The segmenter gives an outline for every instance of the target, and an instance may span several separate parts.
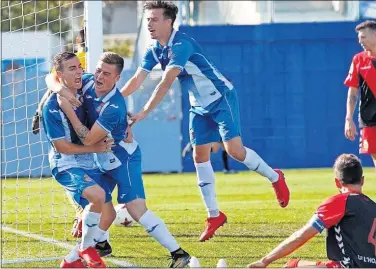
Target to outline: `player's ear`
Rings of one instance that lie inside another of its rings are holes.
[[[62,72],[60,71],[56,71],[56,74],[57,78],[60,78],[58,79],[62,78]]]
[[[120,77],[120,75],[119,73],[115,79],[115,83],[119,81]]]
[[[336,178],[335,179],[335,183],[337,188],[340,189],[342,188],[342,184],[340,180]]]
[[[362,187],[364,184],[364,176],[362,176],[360,184]]]

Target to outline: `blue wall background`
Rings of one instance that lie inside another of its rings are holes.
[[[239,95],[243,141],[245,145],[255,150],[273,167],[288,168],[331,167],[336,156],[344,152],[358,153],[358,142],[350,142],[344,138],[344,124],[347,90],[343,83],[348,71],[353,55],[360,50],[354,29],[357,23],[353,22],[342,22],[338,23],[321,23],[275,24],[251,26],[182,26],[180,30],[195,38],[203,47],[219,70],[234,83]],[[182,147],[188,142],[188,94],[183,91]],[[221,170],[220,153],[212,155],[212,160],[215,170]],[[194,171],[192,158],[185,158],[183,162],[184,171]],[[231,167],[237,169],[246,169],[243,164],[231,161]],[[362,156],[364,165],[372,165],[370,156]]]
[[[331,23],[274,24],[251,26],[182,26],[180,30],[192,36],[202,45],[221,72],[233,82],[238,92],[240,103],[242,130],[244,144],[255,150],[273,167],[288,168],[330,167],[338,154],[345,152],[358,153],[358,141],[352,142],[345,139],[343,133],[347,89],[343,84],[353,55],[360,50],[354,30],[356,22]],[[2,162],[2,176],[30,176],[37,177],[50,174],[47,156],[48,147],[43,132],[37,136],[31,134],[31,118],[34,113],[39,99],[45,90],[44,75],[48,72],[44,58],[15,61],[24,68],[14,74],[2,73],[1,105],[2,109]],[[144,168],[154,171],[159,166],[164,172],[181,170],[169,169],[172,163],[166,158],[153,158],[150,151],[161,153],[164,147],[171,147],[178,151],[167,155],[175,159],[174,167],[179,167],[178,161],[182,162],[183,171],[194,171],[193,161],[190,154],[185,158],[180,160],[179,143],[158,143],[156,148],[155,132],[152,140],[147,132],[153,132],[158,124],[154,119],[135,130],[144,152]],[[182,90],[181,148],[188,144],[188,115],[189,105],[187,93]],[[168,134],[180,135],[176,124],[166,122],[160,134],[168,138]],[[212,155],[214,170],[222,170],[220,152]],[[245,169],[244,165],[231,160],[230,167],[236,169]],[[373,165],[369,156],[362,156],[363,163],[368,166]],[[2,60],[2,71],[6,70],[10,63]],[[161,111],[160,119],[170,114]],[[122,81],[127,78],[128,72],[123,72]],[[150,166],[145,155],[150,156]],[[170,166],[162,165],[167,162]]]

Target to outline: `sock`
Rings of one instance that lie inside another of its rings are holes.
[[[222,160],[224,169],[228,171],[230,170],[229,168],[228,159],[228,155],[226,151],[224,149],[222,152]]]
[[[270,182],[273,183],[277,181],[279,177],[278,173],[276,172],[267,164],[265,162],[256,152],[246,147],[245,148],[246,152],[246,156],[244,161],[243,162],[248,168],[269,179]]]
[[[95,245],[94,238],[98,229],[98,226],[100,218],[101,213],[91,212],[89,211],[85,209],[85,210],[82,215],[83,224],[82,227],[82,235],[81,250],[85,250],[87,248]]]
[[[94,241],[95,241],[96,243],[105,241],[107,240],[107,236],[106,233],[108,232],[101,229],[98,227],[96,232],[95,233]]]
[[[168,230],[164,222],[157,216],[152,212],[148,209],[142,216],[139,220],[139,222],[152,237],[171,252],[178,250],[180,248],[175,239]]]
[[[78,251],[80,246],[80,242],[75,245],[75,246],[68,254],[64,259],[66,262],[71,263],[79,259],[80,258],[78,254]]]
[[[219,216],[219,210],[216,198],[215,185],[215,177],[213,169],[210,161],[203,163],[195,163],[196,170],[198,182],[198,185],[208,213],[208,217],[215,217]]]

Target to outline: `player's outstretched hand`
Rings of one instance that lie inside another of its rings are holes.
[[[345,122],[345,137],[352,141],[356,138],[354,137],[358,135],[356,127],[354,122],[353,119],[346,119]]]
[[[147,113],[145,111],[141,111],[143,112],[140,112],[131,116],[131,120],[133,122],[129,125],[131,126],[135,123],[140,121],[147,117]]]
[[[268,265],[263,262],[261,261],[263,260],[260,260],[249,264],[248,265],[247,267],[250,268],[266,268],[267,266]]]

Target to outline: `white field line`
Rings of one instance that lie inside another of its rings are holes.
[[[59,241],[54,239],[48,238],[35,234],[31,233],[4,226],[1,226],[1,228],[4,232],[8,232],[20,235],[31,238],[58,246],[70,250],[74,248],[74,246],[70,244]],[[60,259],[64,258],[62,257],[53,257],[49,258],[42,258],[28,259],[6,260],[1,260],[1,261],[0,265],[4,264],[19,263],[31,262],[48,261]],[[136,265],[134,265],[126,261],[123,261],[112,258],[105,258],[105,259],[114,264],[120,267],[139,267]]]

